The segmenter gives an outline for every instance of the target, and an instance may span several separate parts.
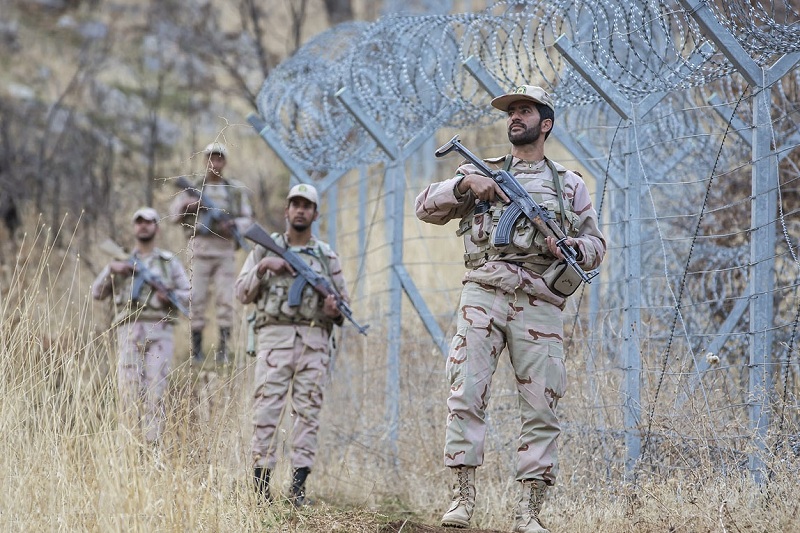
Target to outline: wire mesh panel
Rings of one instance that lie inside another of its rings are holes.
[[[800,69],[794,68],[766,87],[749,87],[730,58],[710,43],[689,9],[676,2],[626,2],[611,0],[531,2],[507,0],[481,12],[455,15],[388,16],[372,24],[342,24],[319,36],[273,72],[259,95],[259,110],[280,143],[317,179],[348,170],[338,183],[337,242],[353,286],[353,309],[371,326],[367,339],[345,327],[327,406],[335,421],[327,432],[329,469],[348,468],[362,460],[379,461],[423,477],[427,472],[415,466],[420,455],[439,457],[443,445],[445,408],[444,358],[425,318],[429,316],[448,339],[453,332],[464,268],[454,224],[440,228],[422,224],[413,216],[413,199],[426,183],[451,177],[458,160],[433,160],[430,142],[424,150],[404,149],[413,139],[435,133],[439,143],[458,132],[475,153],[487,157],[508,153],[501,116],[489,106],[485,87],[462,66],[474,57],[502,88],[533,82],[554,93],[557,125],[564,137],[547,141],[548,156],[581,172],[593,189],[610,248],[600,277],[569,300],[565,315],[570,391],[559,406],[564,425],[562,461],[571,476],[604,480],[623,474],[626,456],[623,413],[626,361],[622,354],[627,328],[634,328],[642,361],[637,394],[641,414],[635,429],[643,440],[640,462],[652,471],[689,470],[701,462],[727,471],[744,468],[751,453],[786,453],[797,432],[797,329],[798,319],[797,200]],[[800,50],[798,7],[788,2],[733,2],[704,4],[758,69],[765,69]],[[512,472],[518,419],[513,375],[506,364],[494,380],[486,458],[502,473]],[[778,180],[769,187],[778,197],[775,213],[755,215],[753,133],[769,133]],[[773,264],[774,288],[765,294],[754,293],[754,233],[762,227],[774,228],[777,241],[771,256],[759,260]],[[765,298],[772,303],[771,353],[766,363],[753,363],[752,301]],[[770,426],[766,446],[753,439],[754,372],[766,374]],[[343,88],[352,96],[350,102],[391,140],[392,150],[381,146],[337,96]],[[400,381],[398,439],[388,447],[390,410],[385,398],[392,379]],[[624,117],[594,89],[602,85],[636,109],[651,101],[647,112]],[[589,67],[589,75],[577,72],[554,45],[563,34]],[[387,342],[400,342],[400,371],[396,376],[386,367]],[[391,282],[407,272],[414,286],[403,280],[402,309],[392,309]],[[633,221],[625,207],[632,177],[638,188],[639,215]],[[769,91],[770,116],[756,115],[757,97]],[[405,180],[403,208],[389,198],[398,179]],[[400,339],[388,341],[389,319],[401,317]],[[636,280],[627,275],[631,253],[642,259]],[[626,287],[633,282],[641,292],[641,301],[626,301]],[[629,306],[637,305],[638,323],[625,324]],[[633,226],[637,238],[631,245],[621,236]],[[402,262],[393,259],[392,249],[402,245]],[[402,228],[402,243],[392,242],[398,223]],[[416,290],[427,308],[417,309]]]

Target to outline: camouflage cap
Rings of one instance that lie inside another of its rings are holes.
[[[134,222],[138,219],[142,219],[158,223],[160,219],[159,215],[156,210],[150,207],[142,207],[137,210],[133,215],[132,220]]]
[[[291,188],[287,197],[287,201],[288,201],[295,197],[302,197],[319,206],[319,197],[316,188],[308,184],[297,184]]]
[[[526,100],[545,105],[554,111],[554,105],[552,99],[549,94],[540,87],[528,85],[521,85],[512,92],[495,98],[491,102],[492,106],[502,111],[507,111],[510,103],[520,100]]]

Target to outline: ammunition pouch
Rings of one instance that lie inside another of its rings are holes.
[[[570,296],[579,288],[583,281],[580,275],[565,261],[556,261],[545,270],[542,276],[545,283],[550,290],[557,295],[566,298]]]

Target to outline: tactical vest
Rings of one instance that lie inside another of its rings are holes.
[[[222,183],[216,184],[205,183],[201,180],[192,185],[195,189],[201,191],[218,208],[236,217],[243,211],[243,194],[242,187],[231,181],[224,179]],[[221,235],[223,231],[218,221],[212,218],[209,213],[201,209],[200,224],[196,224],[197,214],[188,214],[183,225],[185,233],[189,237],[196,233],[206,235],[212,234]]]
[[[149,284],[144,283],[136,300],[132,299],[134,276],[129,276],[122,280],[120,285],[114,285],[114,300],[117,313],[114,318],[114,324],[130,319],[145,321],[163,321],[174,322],[176,313],[169,313],[169,318],[167,318],[169,306],[164,304],[157,298],[156,293]],[[138,258],[152,274],[158,277],[167,288],[174,288],[174,280],[172,280],[169,272],[168,263],[173,257],[171,253],[158,249],[154,249],[153,253],[145,259]],[[120,278],[114,278],[116,282]]]
[[[547,247],[544,235],[539,232],[527,217],[520,216],[515,225],[509,244],[504,246],[495,246],[495,234],[499,219],[508,206],[498,200],[486,211],[475,210],[461,220],[456,235],[464,237],[465,252],[464,256],[465,266],[471,269],[482,267],[489,260],[511,260],[541,274],[555,259]],[[534,201],[549,212],[561,226],[567,236],[572,237],[577,235],[579,228],[579,216],[572,208],[572,202],[562,200],[564,170],[559,172],[551,161],[546,159],[552,177],[557,177],[556,181],[536,179],[554,190],[556,194],[529,193]],[[509,172],[513,157],[509,154],[505,159],[504,169]],[[517,177],[524,187],[528,179]]]
[[[269,325],[312,325],[332,329],[334,323],[331,318],[324,314],[322,297],[310,284],[306,284],[303,290],[300,305],[292,307],[288,305],[289,290],[298,278],[287,274],[279,275],[272,274],[268,280],[268,286],[262,290],[256,301],[256,312],[253,329]],[[327,279],[334,286],[330,270],[330,262],[333,252],[327,243],[313,239],[309,247],[290,247],[296,253],[316,272]],[[274,233],[270,236],[282,247],[286,247],[285,235]],[[264,256],[274,254],[268,251]],[[264,252],[263,247],[256,248]]]

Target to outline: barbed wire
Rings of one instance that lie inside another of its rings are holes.
[[[593,70],[591,74],[608,82],[633,102],[655,93],[680,91],[696,87],[708,88],[727,101],[736,101],[742,92],[741,81],[733,76],[734,68],[722,54],[712,51],[695,22],[676,2],[609,0],[552,0],[546,3],[530,0],[504,0],[482,12],[469,14],[412,16],[387,16],[372,24],[353,22],[339,25],[317,36],[281,65],[265,80],[257,101],[259,110],[284,147],[307,169],[322,172],[384,161],[388,159],[333,95],[344,86],[363,109],[402,146],[423,128],[475,126],[497,120],[484,92],[461,64],[469,57],[475,57],[504,88],[533,82],[551,91],[560,109],[601,103],[601,98],[579,74],[573,70],[552,44],[562,34],[568,36]],[[767,65],[779,55],[800,50],[800,27],[796,10],[787,3],[753,6],[742,1],[708,5],[758,64]],[[778,89],[776,108],[786,108],[785,116],[797,115],[797,101]],[[792,74],[792,94],[796,93],[797,72]]]
[[[609,281],[597,313],[595,351],[608,359],[597,364],[600,375],[620,365],[619,334],[623,328],[624,244],[618,230],[625,186],[621,178],[637,174],[643,190],[640,218],[634,221],[640,236],[642,322],[636,326],[653,365],[647,365],[650,404],[645,452],[658,454],[662,427],[680,427],[681,410],[662,408],[671,396],[657,391],[679,391],[687,398],[702,395],[708,412],[734,407],[742,378],[740,358],[749,349],[748,316],[740,304],[749,298],[752,151],[746,138],[752,125],[754,93],[728,59],[709,43],[694,20],[676,1],[570,0],[504,0],[481,12],[455,15],[389,16],[374,23],[342,24],[315,38],[264,80],[258,108],[282,146],[313,175],[389,161],[385,154],[334,95],[343,87],[357,107],[400,146],[422,132],[442,127],[475,128],[495,123],[502,116],[488,105],[489,96],[462,64],[472,56],[504,89],[531,82],[551,91],[557,106],[556,123],[592,156],[605,185],[600,200],[612,248],[603,268]],[[796,9],[782,2],[753,7],[742,0],[733,0],[722,7],[708,4],[714,14],[756,64],[768,68],[780,55],[800,50]],[[798,144],[800,69],[795,69],[771,87],[772,107],[768,121],[775,150],[786,151]],[[588,75],[611,87],[634,105],[653,94],[664,96],[651,112],[624,121],[558,51],[553,43],[565,34],[591,70]],[[800,277],[790,236],[796,228],[794,202],[778,213],[788,254],[777,258],[776,296],[796,289]],[[777,297],[776,319],[782,344],[774,360],[790,361],[798,319],[797,307]],[[731,355],[730,365],[700,367],[698,363],[709,346]],[[779,187],[797,180],[798,170],[791,161],[783,165]],[[732,408],[717,420],[724,426],[742,415]],[[706,393],[710,385],[731,393],[725,400]],[[730,321],[743,325],[734,329],[722,327]],[[582,328],[576,313],[572,329]]]

